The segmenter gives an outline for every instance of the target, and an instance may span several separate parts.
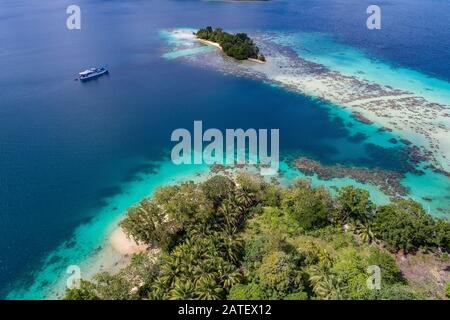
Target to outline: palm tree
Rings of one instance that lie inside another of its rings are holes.
[[[196,283],[197,298],[201,300],[220,300],[223,295],[223,287],[217,284],[214,274],[206,274],[200,277]]]
[[[237,215],[231,203],[229,202],[224,202],[219,206],[218,211],[222,216],[227,226],[232,226],[236,225],[238,213]]]
[[[197,294],[195,285],[188,279],[182,279],[184,280],[176,279],[174,287],[170,291],[168,295],[168,299],[173,300],[191,300],[195,299]]]
[[[224,288],[228,290],[234,285],[240,283],[242,277],[241,273],[237,270],[231,271],[232,270],[227,270],[227,272],[221,273],[223,272],[219,272],[219,276]]]
[[[199,238],[204,238],[206,234],[207,235],[208,235],[212,233],[212,229],[210,224],[205,224],[201,223],[193,226],[193,228],[188,231],[188,238],[194,239]]]
[[[242,243],[240,241],[230,237],[223,237],[220,242],[220,251],[223,252],[226,260],[230,261],[235,264],[238,263],[240,257],[243,249]]]
[[[325,248],[321,249],[317,248],[317,252],[316,253],[319,260],[320,264],[326,267],[331,267],[331,264],[332,266],[334,260],[332,256]]]
[[[171,286],[175,279],[179,277],[182,273],[182,266],[181,261],[183,261],[178,258],[173,256],[166,256],[161,266],[161,275],[160,279],[168,285]]]
[[[232,225],[226,224],[223,229],[223,236],[228,237],[233,237],[237,234],[238,230],[238,228],[234,225]]]
[[[320,298],[327,300],[339,300],[344,299],[344,291],[341,284],[336,276],[328,271],[326,268],[316,266],[309,269],[309,279],[312,285],[314,293]]]
[[[365,243],[371,244],[373,240],[374,241],[375,237],[373,232],[372,229],[370,221],[367,220],[363,222],[355,221],[355,223],[352,227],[352,231]]]
[[[249,208],[252,204],[254,199],[254,194],[244,190],[239,190],[236,195],[236,200],[237,204],[245,209]]]
[[[155,280],[151,286],[151,291],[149,295],[149,298],[153,300],[161,300],[165,299],[167,291],[169,287],[168,283],[161,278],[160,278],[155,279]]]

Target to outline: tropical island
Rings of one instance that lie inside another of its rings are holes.
[[[313,187],[308,180],[296,180],[287,188],[248,173],[238,173],[232,177],[216,174],[204,182],[188,182],[159,188],[151,198],[146,198],[128,211],[120,226],[128,236],[148,246],[147,250],[133,255],[130,264],[116,273],[101,272],[89,280],[82,280],[79,288],[67,289],[65,299],[93,299],[286,299],[297,300],[320,299],[444,299],[450,296],[450,283],[445,272],[449,265],[450,237],[450,222],[442,220],[436,220],[425,212],[421,205],[411,199],[401,199],[385,205],[374,205],[367,191],[348,186],[340,188],[334,196],[324,187]],[[379,288],[368,287],[368,267],[378,266],[381,272]]]
[[[259,48],[255,45],[253,40],[249,38],[247,34],[243,33],[232,34],[225,32],[220,28],[213,29],[210,25],[206,28],[198,30],[195,34],[198,39],[203,41],[206,44],[214,45],[222,50],[225,54],[238,60],[255,60],[259,62],[265,62],[266,60],[264,55],[259,53]]]

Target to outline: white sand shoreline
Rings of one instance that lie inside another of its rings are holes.
[[[129,237],[119,225],[112,233],[109,238],[109,241],[113,249],[118,253],[124,255],[130,255],[138,253],[145,252],[149,248],[148,245],[135,241],[132,236]]]
[[[196,40],[203,44],[213,46],[217,48],[222,52],[223,52],[223,48],[219,45],[221,44],[212,41],[206,40],[196,37],[195,38]],[[258,63],[263,64],[266,62],[258,59],[252,58],[248,58],[242,61],[249,61]]]
[[[202,44],[213,46],[221,50],[222,51],[223,51],[222,47],[218,43],[207,40],[202,39],[197,37],[194,38],[201,43],[204,43]]]

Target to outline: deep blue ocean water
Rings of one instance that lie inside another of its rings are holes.
[[[66,7],[74,2],[43,0],[34,2],[19,0],[2,0],[0,13],[0,291],[2,297],[13,288],[31,284],[45,257],[64,241],[70,239],[77,227],[91,221],[105,205],[107,199],[123,192],[124,184],[134,180],[140,172],[155,172],[159,170],[148,163],[161,160],[171,147],[170,134],[176,128],[192,128],[193,120],[202,120],[205,127],[226,128],[280,128],[280,145],[283,153],[301,152],[328,163],[349,163],[356,165],[400,170],[399,150],[394,146],[387,150],[367,143],[340,118],[330,113],[328,107],[309,98],[253,80],[238,78],[162,58],[166,44],[158,32],[166,28],[216,26],[237,30],[260,31],[270,30],[330,33],[347,45],[362,49],[368,54],[388,61],[394,66],[411,68],[450,82],[450,36],[449,31],[450,3],[444,0],[382,1],[382,31],[370,31],[365,27],[366,9],[371,1],[356,0],[276,1],[265,3],[237,3],[163,0],[119,1],[77,0],[82,12],[82,30],[66,30]],[[73,80],[77,73],[88,66],[109,65],[111,74],[98,80],[83,84]]]

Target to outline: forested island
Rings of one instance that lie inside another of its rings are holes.
[[[195,34],[197,38],[218,44],[225,54],[238,60],[255,59],[263,62],[266,60],[264,55],[260,54],[259,49],[254,43],[252,39],[250,39],[246,33],[240,33],[232,34],[225,32],[220,28],[213,29],[211,26],[206,27],[206,28],[198,30]]]
[[[438,286],[411,284],[401,271],[395,258],[400,252],[412,254],[422,253],[434,261],[447,262],[450,248],[450,225],[448,221],[436,220],[426,214],[421,205],[411,200],[399,200],[386,205],[376,206],[370,201],[369,192],[349,186],[341,188],[334,197],[324,187],[312,187],[307,179],[295,181],[291,187],[287,188],[263,181],[260,177],[247,174],[240,174],[233,179],[222,175],[216,175],[202,183],[187,182],[180,185],[160,187],[151,198],[147,198],[128,210],[121,226],[129,236],[160,250],[157,254],[146,252],[133,255],[131,264],[116,274],[100,273],[90,281],[82,280],[80,288],[67,290],[65,299],[329,299],[405,299],[444,298],[450,289],[448,281]],[[381,268],[381,289],[369,289],[366,284],[368,276],[367,269],[371,264]]]

